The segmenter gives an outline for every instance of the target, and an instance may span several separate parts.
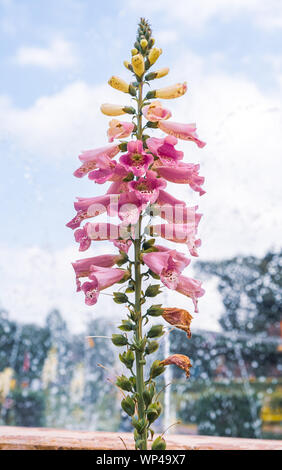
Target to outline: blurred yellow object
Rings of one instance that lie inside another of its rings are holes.
[[[0,374],[0,399],[5,399],[8,395],[10,391],[13,384],[14,378],[13,380],[14,371],[11,367],[6,367]]]
[[[95,346],[95,343],[93,338],[91,337],[87,337],[86,339],[89,347],[92,348]]]

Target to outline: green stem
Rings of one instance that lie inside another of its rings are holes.
[[[140,265],[141,241],[141,231],[142,215],[140,215],[138,223],[138,232],[134,241],[135,259],[134,263],[135,267],[135,303],[136,325],[136,330],[135,334],[137,343],[142,339],[142,323],[141,300],[141,289],[142,279]],[[143,394],[145,387],[144,378],[143,352],[136,350],[136,385],[138,397],[138,419],[141,420],[146,418]],[[137,139],[142,139],[142,113],[141,109],[142,105],[142,96],[143,82],[139,83],[138,104],[137,129]],[[147,450],[147,428],[141,436],[143,443],[141,447],[142,450]]]

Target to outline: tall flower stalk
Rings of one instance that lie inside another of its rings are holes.
[[[192,316],[186,309],[164,307],[160,304],[151,304],[144,313],[144,304],[161,293],[162,285],[192,299],[196,312],[198,299],[204,294],[200,281],[184,276],[183,271],[190,264],[190,260],[185,254],[167,246],[155,244],[156,237],[186,245],[191,256],[198,256],[197,249],[201,243],[196,234],[201,216],[197,211],[198,206],[188,208],[185,202],[177,199],[165,190],[168,182],[188,185],[202,196],[205,192],[202,188],[205,179],[199,175],[199,164],[184,163],[184,153],[175,148],[179,138],[192,141],[200,148],[206,144],[197,137],[195,124],[183,124],[169,120],[172,114],[159,100],[181,97],[187,90],[186,82],[144,92],[144,87],[154,80],[166,76],[169,72],[168,67],[157,70],[151,69],[163,51],[154,45],[151,28],[146,20],[141,17],[132,54],[131,62],[125,61],[124,66],[133,74],[133,80],[129,83],[116,76],[111,77],[108,83],[114,88],[131,96],[134,105],[103,104],[100,109],[105,115],[114,117],[109,123],[108,136],[110,144],[100,148],[83,152],[79,157],[81,165],[73,174],[80,178],[86,176],[97,184],[111,183],[105,196],[80,198],[75,202],[76,216],[66,225],[75,230],[74,236],[81,252],[90,249],[92,241],[109,240],[120,251],[116,254],[107,254],[79,260],[72,264],[76,275],[77,291],[83,291],[88,306],[96,304],[101,291],[117,283],[122,285],[112,296],[115,303],[125,305],[127,314],[119,327],[121,333],[112,335],[113,344],[125,350],[118,357],[128,371],[128,376],[123,374],[116,379],[116,384],[123,393],[122,408],[132,419],[136,449],[147,450],[149,438],[153,450],[166,449],[165,439],[161,435],[155,439],[152,424],[161,415],[162,407],[156,387],[156,378],[162,374],[168,365],[175,365],[184,370],[189,378],[191,363],[186,355],[176,354],[153,362],[146,378],[144,368],[149,356],[158,350],[158,339],[166,333],[163,325],[151,321],[155,317],[160,317],[174,328],[182,330],[191,338],[190,327]],[[119,226],[111,223],[87,221],[103,214],[120,219]],[[165,133],[164,137],[150,137],[147,132],[151,129],[159,129]],[[115,117],[127,114],[132,116],[132,122],[120,121]],[[164,223],[154,224],[155,218],[161,218]],[[147,122],[143,126],[143,116]],[[131,136],[131,141],[123,140]],[[82,228],[81,223],[87,220]]]

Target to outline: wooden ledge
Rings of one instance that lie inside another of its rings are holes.
[[[132,435],[128,433],[100,432],[76,431],[52,429],[48,428],[0,427],[0,449],[3,450],[124,450],[125,448],[123,441],[128,449],[134,449]],[[282,450],[282,441],[270,440],[231,438],[211,436],[170,435],[166,437],[167,444],[167,448],[171,450]]]

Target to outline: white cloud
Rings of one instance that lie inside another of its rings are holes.
[[[61,38],[56,38],[50,42],[48,47],[23,46],[18,49],[13,61],[17,64],[23,66],[33,66],[51,69],[69,68],[75,66],[78,61],[73,44]]]
[[[170,0],[143,0],[142,5],[143,10],[149,15],[155,13],[161,14],[164,19],[171,22],[173,18],[191,29],[195,30],[203,28],[209,20],[216,18],[225,21],[229,20],[235,17],[239,17],[243,14],[247,15],[260,27],[264,29],[278,28],[282,28],[282,4],[280,0],[268,0],[268,3],[263,0],[188,0],[179,0],[174,6]],[[140,10],[140,5],[138,0],[129,0],[129,6],[135,10]]]
[[[0,137],[4,138],[20,148],[22,152],[34,155],[38,158],[67,158],[78,153],[82,150],[105,143],[108,118],[102,115],[99,108],[102,102],[124,103],[125,105],[130,103],[128,97],[110,89],[109,85],[91,86],[83,82],[76,82],[67,86],[61,91],[53,95],[39,98],[31,107],[22,109],[14,106],[7,96],[0,96]]]

